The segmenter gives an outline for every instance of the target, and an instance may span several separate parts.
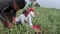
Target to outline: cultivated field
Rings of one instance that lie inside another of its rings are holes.
[[[36,16],[37,17],[33,18],[33,23],[34,25],[38,25],[41,26],[42,33],[40,34],[60,34],[60,10],[59,9],[49,8],[44,8],[34,7],[35,9]],[[11,30],[7,28],[4,29],[2,26],[1,22],[0,24],[0,34],[34,34],[34,33],[28,24],[27,24],[24,26],[18,25],[20,26],[13,25],[15,26],[11,29],[13,30]],[[20,12],[17,12],[17,16],[19,16],[19,13],[20,15],[22,11],[18,11]]]

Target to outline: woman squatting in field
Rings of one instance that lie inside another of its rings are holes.
[[[23,9],[26,3],[25,0],[0,0],[0,18],[2,23],[4,27],[9,27],[10,28],[13,26],[12,22],[15,21],[16,12],[21,9]]]

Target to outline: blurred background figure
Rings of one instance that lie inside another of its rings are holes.
[[[22,14],[20,15],[19,16],[16,20],[17,24],[22,23],[24,26],[25,21],[26,22],[31,26],[33,26],[32,21],[32,17],[35,17],[35,13],[33,8],[27,7],[29,8],[25,8]]]

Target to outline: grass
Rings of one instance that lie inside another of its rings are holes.
[[[60,34],[60,10],[59,9],[49,8],[44,8],[34,7],[35,9],[36,16],[37,17],[33,18],[33,24],[41,26],[42,32],[42,34]],[[23,25],[23,28],[20,24],[20,26],[16,26],[16,24],[12,29],[10,33],[9,31],[11,30],[6,28],[4,31],[1,24],[0,25],[0,34],[6,34],[4,33],[9,34],[30,34],[28,33],[33,34],[35,34],[31,31],[32,29],[28,26],[30,25],[25,25],[25,28]],[[20,12],[17,12],[17,18],[22,12],[23,11],[18,11]]]

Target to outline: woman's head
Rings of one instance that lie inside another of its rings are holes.
[[[15,10],[23,9],[25,7],[26,3],[26,1],[24,0],[16,0],[13,2],[13,6]]]

